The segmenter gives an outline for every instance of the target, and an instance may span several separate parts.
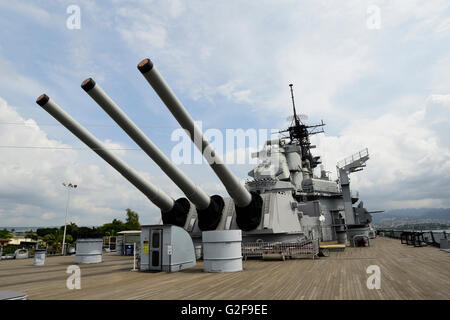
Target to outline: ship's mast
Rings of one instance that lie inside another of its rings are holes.
[[[300,126],[300,123],[299,118],[296,113],[295,101],[294,99],[293,88],[293,84],[289,84],[291,93],[291,96],[293,108],[294,118],[294,122],[295,126]]]
[[[300,121],[300,119],[296,112],[296,108],[295,103],[293,89],[293,84],[289,84],[290,89],[293,108],[293,120],[290,127],[288,129],[280,131],[280,133],[285,132],[289,132],[289,136],[292,143],[298,143],[301,147],[302,152],[301,153],[302,161],[308,160],[310,164],[311,168],[315,168],[320,162],[320,156],[313,157],[310,151],[312,147],[309,138],[310,135],[317,134],[325,131],[321,128],[325,125],[322,120],[321,123],[316,125],[306,125]]]

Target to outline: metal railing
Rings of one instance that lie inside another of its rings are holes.
[[[368,155],[368,148],[366,148],[338,162],[337,165],[338,168],[342,168],[349,164],[354,162],[364,157],[367,157]]]
[[[292,259],[305,257],[306,256],[310,256],[314,259],[318,255],[319,251],[319,240],[306,240],[301,242],[248,242],[242,244],[242,254],[244,259],[251,258],[264,258],[265,255],[279,255],[283,257]]]
[[[414,243],[420,244],[423,243],[430,245],[436,246],[440,246],[440,239],[446,239],[449,235],[444,231],[430,231],[408,230],[402,230],[382,229],[378,229],[377,233],[382,236],[391,238],[400,239],[402,240],[402,243],[414,245]],[[415,242],[414,238],[408,239],[407,236],[411,237],[415,235],[413,234],[417,234],[417,237],[420,237],[420,241],[418,238]]]

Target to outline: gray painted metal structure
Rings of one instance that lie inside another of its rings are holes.
[[[349,225],[360,224],[354,212],[352,205],[353,204],[350,189],[350,180],[349,176],[351,172],[352,173],[363,170],[361,169],[366,166],[365,163],[369,158],[368,149],[366,148],[351,156],[337,163],[337,170],[339,174],[340,184],[341,185],[345,211],[346,221]]]
[[[208,196],[191,181],[176,167],[166,157],[93,80],[87,79],[82,86],[88,93],[119,125],[163,170],[185,193],[189,200],[183,198],[175,201],[160,190],[141,177],[131,168],[106,149],[100,142],[44,94],[36,101],[48,112],[117,170],[161,209],[164,224],[175,224],[185,229],[191,236],[195,245],[201,244],[202,231],[219,230],[236,230],[241,229],[243,242],[302,242],[306,240],[323,241],[336,240],[341,243],[351,241],[355,235],[367,236],[370,230],[371,216],[361,201],[354,207],[359,200],[359,194],[351,192],[349,174],[362,170],[369,157],[367,148],[351,158],[339,163],[337,167],[339,179],[335,181],[331,180],[322,166],[319,175],[314,170],[320,163],[320,156],[313,156],[311,151],[314,147],[309,140],[309,136],[323,131],[314,131],[325,124],[310,126],[302,123],[296,113],[295,105],[293,100],[294,116],[290,127],[280,133],[288,132],[289,136],[281,136],[277,139],[267,141],[263,148],[254,155],[259,161],[259,165],[249,172],[250,179],[243,185],[216,154],[211,145],[153,64],[148,58],[137,65],[139,70],[178,122],[189,134],[192,141],[201,152],[225,187],[231,197]]]
[[[0,290],[0,300],[27,300],[28,294],[26,293],[14,291],[6,290]]]
[[[172,225],[146,225],[141,228],[140,259],[140,271],[157,271],[174,272],[193,267],[196,265],[196,261],[194,245],[188,232],[180,227]]]
[[[201,189],[197,186],[177,167],[165,156],[162,152],[136,125],[120,108],[103,90],[93,79],[89,78],[83,82],[82,87],[97,104],[118,124],[167,175],[184,193],[189,200],[199,209],[206,209],[210,203],[210,197]]]
[[[98,263],[102,262],[102,255],[103,239],[89,238],[84,239],[77,239],[76,250],[75,263],[87,264],[94,263]]]
[[[235,205],[239,207],[245,207],[249,205],[252,200],[251,195],[234,175],[224,163],[222,159],[216,154],[213,148],[184,107],[180,101],[176,96],[153,64],[149,59],[145,59],[137,66],[145,78],[155,91],[181,126],[181,127],[189,132],[192,141],[208,162],[213,170],[219,178],[234,201]]]
[[[242,235],[241,230],[214,230],[212,231],[203,231],[202,236],[204,271],[207,272],[231,272],[242,271]]]

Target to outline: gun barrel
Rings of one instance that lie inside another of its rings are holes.
[[[101,141],[100,141],[81,125],[45,94],[42,94],[36,101],[39,105],[63,125],[102,158],[119,172],[123,176],[150,199],[154,204],[160,208],[162,212],[170,212],[174,207],[175,201],[161,190],[143,178],[133,169],[106,148]]]
[[[81,86],[96,103],[122,128],[167,175],[184,193],[189,200],[199,209],[206,209],[210,204],[210,198],[203,190],[198,187],[177,167],[164,155],[161,151],[136,125],[91,77],[82,82]]]
[[[244,187],[219,157],[203,134],[188,113],[185,108],[162,77],[150,59],[144,59],[138,64],[138,68],[148,82],[153,88],[170,111],[183,128],[190,133],[190,138],[203,155],[207,155],[212,157],[212,159],[207,159],[211,167],[224,185],[227,191],[233,199],[236,206],[242,208],[247,207],[252,201],[252,196],[248,190]]]

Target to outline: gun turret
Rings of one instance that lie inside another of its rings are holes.
[[[190,138],[208,162],[211,167],[223,184],[234,202],[237,215],[236,222],[241,230],[248,231],[257,227],[261,220],[262,198],[256,193],[250,193],[238,180],[215,152],[209,142],[203,135],[201,131],[195,123],[179,100],[162,77],[150,59],[144,59],[138,64],[138,68],[148,82],[153,88],[172,114],[183,128],[189,132]]]
[[[161,151],[136,125],[121,109],[103,90],[91,77],[82,82],[81,86],[96,103],[118,124],[169,177],[184,193],[189,200],[196,206],[199,217],[199,225],[202,230],[211,230],[216,228],[221,216],[224,205],[223,199],[218,196],[209,197],[204,191],[197,186],[177,167],[164,155]]]
[[[188,200],[184,198],[174,200],[161,190],[143,178],[132,168],[106,148],[101,141],[100,141],[81,125],[45,94],[43,94],[35,101],[39,105],[70,131],[102,158],[119,172],[123,176],[138,189],[148,197],[148,199],[161,209],[163,222],[169,224],[174,224],[180,226],[184,225],[189,209],[190,204]]]

